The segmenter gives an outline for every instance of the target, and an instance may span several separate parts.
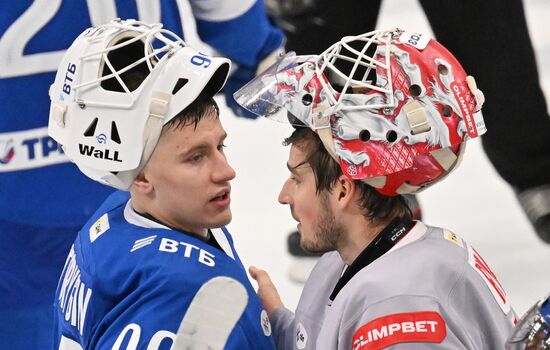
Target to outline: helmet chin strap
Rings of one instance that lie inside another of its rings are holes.
[[[149,160],[159,140],[165,121],[165,115],[168,109],[168,105],[171,97],[169,93],[157,90],[152,92],[152,99],[149,110],[149,115],[144,130],[143,139],[144,147],[139,166],[135,169],[122,173],[118,174],[118,177],[130,188],[134,179],[145,166]]]
[[[163,125],[165,124],[165,116],[167,111],[171,96],[169,93],[157,90],[152,92],[152,97],[149,112],[149,116],[144,129],[144,148],[139,168],[141,170],[145,165],[147,163],[157,144],[161,134]]]

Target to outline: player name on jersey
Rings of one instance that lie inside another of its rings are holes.
[[[58,300],[59,306],[65,316],[65,320],[69,321],[72,326],[76,327],[82,336],[87,310],[92,293],[92,289],[86,286],[81,280],[81,272],[76,260],[75,250],[73,245],[68,255],[61,277],[61,285]]]

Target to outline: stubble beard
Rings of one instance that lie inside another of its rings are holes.
[[[336,250],[341,237],[344,235],[344,229],[342,225],[337,222],[333,212],[328,203],[326,194],[322,194],[320,199],[321,203],[320,211],[318,215],[318,224],[315,230],[313,240],[304,240],[302,237],[301,244],[302,249],[314,253],[323,253]]]

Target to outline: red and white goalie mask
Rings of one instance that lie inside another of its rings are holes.
[[[256,114],[308,127],[316,131],[328,151],[339,163],[344,174],[353,179],[363,180],[384,195],[416,193],[441,179],[459,164],[465,141],[483,134],[486,130],[481,111],[484,98],[473,77],[468,76],[454,56],[440,44],[427,36],[395,30],[377,31],[353,37],[345,37],[318,56],[299,56],[289,53],[268,69],[237,92],[234,97],[241,105]]]

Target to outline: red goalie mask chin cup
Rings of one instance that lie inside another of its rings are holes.
[[[295,56],[288,54],[267,70],[236,93],[235,98],[244,107],[257,114],[309,127],[317,132],[327,150],[339,163],[344,174],[353,179],[362,180],[386,195],[416,193],[442,179],[459,164],[466,141],[483,134],[486,130],[481,111],[484,98],[473,77],[468,76],[456,58],[440,44],[426,36],[395,29],[373,32],[353,37],[345,37],[318,56]]]

